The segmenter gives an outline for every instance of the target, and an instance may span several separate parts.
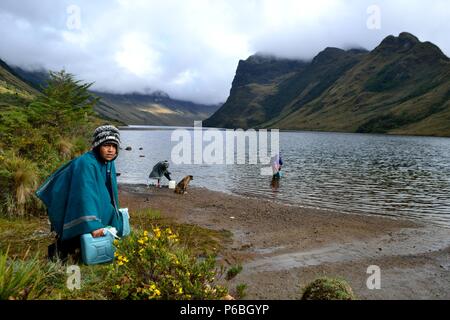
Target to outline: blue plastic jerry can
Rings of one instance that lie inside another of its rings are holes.
[[[83,262],[88,265],[92,265],[96,264],[107,263],[113,261],[114,257],[115,248],[113,244],[114,237],[111,233],[107,232],[105,236],[94,238],[91,233],[83,234],[81,237],[81,250]]]
[[[128,208],[120,208],[119,211],[121,213],[123,221],[123,225],[122,236],[127,236],[130,234],[131,230],[129,222],[129,215]]]

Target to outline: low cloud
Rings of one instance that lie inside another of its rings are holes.
[[[81,79],[95,83],[94,89],[118,93],[163,90],[173,97],[205,103],[223,102],[227,98],[239,59],[245,59],[256,52],[270,53],[282,57],[295,58],[309,60],[326,47],[331,46],[344,48],[361,47],[371,50],[387,35],[408,31],[418,36],[420,40],[434,42],[449,56],[450,12],[450,2],[445,0],[425,1],[384,0],[380,1],[330,0],[300,1],[296,0],[198,1],[49,1],[23,1],[3,0],[0,4],[0,57],[9,63],[31,69],[42,67],[54,70],[64,68]],[[370,23],[369,18],[379,18],[379,25]]]

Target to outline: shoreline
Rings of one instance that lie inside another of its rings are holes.
[[[264,128],[252,128],[257,130],[262,129],[270,130],[275,129],[280,131],[278,132],[288,132],[311,133],[351,134],[371,135],[382,136],[405,137],[437,138],[449,139],[450,136],[442,135],[427,135],[408,133],[388,133],[366,132],[360,132],[338,131],[315,130],[295,129]],[[171,130],[179,128],[183,129],[192,130],[194,129],[194,126],[171,126],[149,125],[144,125],[126,124],[118,126],[119,131],[120,130]],[[202,126],[203,129],[215,129],[223,131],[228,130],[236,130],[237,128],[206,127]]]
[[[359,299],[450,299],[450,242],[448,229],[398,217],[372,216],[301,207],[290,204],[283,204],[275,201],[225,193],[193,187],[184,195],[178,195],[166,188],[158,189],[141,185],[119,184],[120,205],[129,207],[131,215],[133,210],[147,208],[158,209],[163,217],[172,218],[177,222],[193,224],[215,230],[228,230],[233,234],[231,244],[226,244],[220,255],[227,265],[243,264],[243,271],[230,281],[230,285],[247,284],[247,299],[300,299],[301,288],[320,275],[347,279]],[[379,265],[382,275],[382,290],[370,290],[366,288],[367,268],[371,265]]]

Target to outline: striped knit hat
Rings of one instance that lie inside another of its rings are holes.
[[[93,136],[92,147],[93,148],[95,148],[101,145],[106,142],[113,143],[117,145],[118,148],[120,145],[120,133],[118,129],[114,126],[110,125],[104,125],[95,129]]]

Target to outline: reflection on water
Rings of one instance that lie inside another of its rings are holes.
[[[283,170],[284,174],[280,180],[273,182],[271,176],[261,175],[261,168],[268,166],[244,164],[226,165],[175,165],[171,163],[170,170],[174,179],[178,181],[186,175],[194,175],[191,185],[242,195],[274,199],[287,203],[337,210],[345,212],[362,212],[425,219],[450,226],[450,139],[442,138],[305,132],[280,132],[280,147],[284,162]],[[147,183],[150,170],[156,162],[166,159],[170,161],[172,148],[178,142],[171,142],[171,130],[152,130],[121,130],[123,147],[132,146],[132,151],[121,150],[117,163],[117,168],[120,173],[119,182],[128,183]]]
[[[273,192],[278,192],[278,190],[280,186],[280,178],[275,176],[273,176],[271,180],[271,187]]]

